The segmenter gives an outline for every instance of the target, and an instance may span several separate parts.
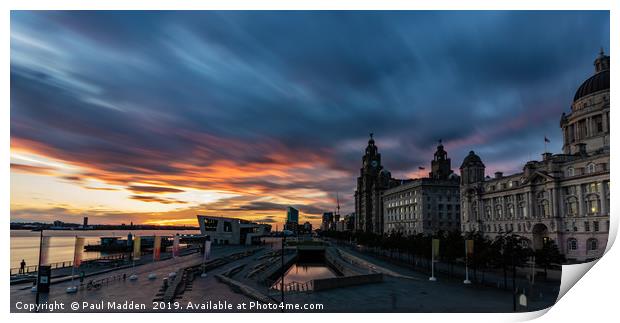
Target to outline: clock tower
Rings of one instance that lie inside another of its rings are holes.
[[[373,137],[373,133],[370,133],[370,138],[368,142],[368,146],[366,147],[365,154],[362,159],[363,167],[361,171],[361,175],[376,175],[382,169],[381,162],[381,156],[378,152],[378,150]]]
[[[389,172],[382,167],[381,162],[381,155],[379,152],[371,132],[365,152],[362,158],[362,166],[360,170],[360,175],[357,179],[357,189],[355,193],[355,206],[356,216],[355,229],[359,231],[369,232],[379,234],[383,234],[383,213],[382,196],[383,190],[389,188],[393,181]]]

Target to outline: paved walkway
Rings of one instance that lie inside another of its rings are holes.
[[[285,303],[304,304],[323,304],[323,309],[319,312],[512,312],[512,293],[506,290],[476,285],[464,285],[461,279],[449,279],[441,277],[437,282],[430,282],[426,274],[348,249],[343,249],[348,253],[388,270],[415,279],[385,275],[382,283],[369,284],[309,293],[289,294],[285,295]],[[122,269],[88,278],[85,283],[92,279],[99,279],[116,275],[137,273],[140,277],[137,281],[121,280],[115,281],[98,289],[82,289],[75,294],[67,294],[64,290],[72,284],[68,281],[53,284],[49,295],[42,300],[63,302],[66,306],[75,301],[96,304],[112,301],[117,303],[132,302],[146,305],[142,312],[154,312],[152,302],[162,285],[162,279],[173,271],[200,263],[202,259],[200,253],[187,256],[131,268]],[[233,310],[222,310],[228,312],[239,311],[235,305],[254,301],[217,280],[215,276],[245,263],[245,268],[231,277],[267,294],[268,287],[260,283],[254,278],[246,278],[248,272],[258,264],[267,260],[259,259],[271,250],[264,249],[255,254],[232,262],[207,272],[207,278],[196,277],[177,301],[183,305],[182,309],[169,308],[163,311],[172,312],[182,311],[212,312],[222,311],[217,309],[187,310],[186,305],[188,301],[200,304],[226,302],[233,305]],[[17,301],[34,303],[35,293],[30,292],[30,285],[11,285],[11,312],[21,312],[14,307]],[[542,309],[553,304],[556,298],[548,296],[541,299],[535,295],[530,301],[530,310]],[[212,259],[247,249],[244,245],[213,249]],[[93,308],[80,308],[79,312],[118,312],[109,309]],[[147,280],[148,273],[157,273],[157,280]],[[120,311],[131,312],[137,311],[130,309]],[[63,312],[74,312],[67,308]]]
[[[51,284],[49,295],[42,295],[41,303],[47,301],[48,303],[56,301],[65,304],[65,310],[59,312],[74,312],[66,308],[74,301],[92,304],[111,301],[119,303],[132,302],[146,305],[146,312],[152,311],[152,301],[162,286],[162,281],[169,273],[185,267],[200,263],[203,255],[197,254],[192,254],[187,256],[162,261],[118,270],[90,277],[84,281],[84,287],[74,294],[66,294],[66,288],[79,283],[79,280],[61,282],[56,284]],[[29,303],[35,303],[36,293],[30,292],[30,284],[11,285],[10,308],[11,312],[24,312],[16,308],[16,302]],[[134,273],[138,275],[138,279],[134,281],[127,279],[114,281],[97,289],[87,290],[86,285],[88,281],[126,274],[126,278]],[[217,248],[212,251],[213,258],[245,249],[242,245],[223,248]],[[80,308],[80,312],[106,312],[106,310],[85,308]],[[146,279],[150,273],[155,273],[158,277],[153,280]],[[133,309],[127,312],[135,312]]]

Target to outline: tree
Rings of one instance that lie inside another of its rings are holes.
[[[535,251],[534,253],[537,265],[544,267],[545,279],[547,276],[547,270],[550,264],[560,264],[566,262],[565,255],[561,254],[557,245],[554,240],[546,238],[541,249]]]
[[[443,234],[444,240],[440,246],[443,245],[442,251],[440,254],[443,260],[450,264],[450,275],[453,276],[453,268],[454,264],[458,258],[464,256],[465,249],[464,248],[464,240],[462,236],[459,231],[451,231]]]

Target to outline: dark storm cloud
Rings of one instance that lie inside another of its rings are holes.
[[[232,160],[239,164],[285,164],[276,154],[300,162],[313,151],[329,169],[344,172],[338,181],[332,178],[286,184],[261,178],[241,178],[236,181],[282,190],[298,187],[320,189],[331,194],[352,191],[369,131],[375,133],[384,164],[396,176],[403,176],[428,164],[437,140],[443,138],[456,170],[468,150],[475,149],[490,167],[539,157],[545,135],[552,140],[550,150],[559,151],[561,146],[559,119],[562,112],[568,110],[575,90],[593,71],[592,62],[601,46],[609,49],[609,14],[605,12],[542,12],[11,12],[11,138],[37,144],[45,153],[90,165],[104,173],[184,175],[188,171],[179,164],[209,166],[220,160]]]

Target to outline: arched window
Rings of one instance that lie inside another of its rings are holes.
[[[576,251],[578,247],[577,240],[578,239],[573,238],[569,238],[567,241],[567,247],[569,252],[572,251]]]
[[[574,175],[574,169],[573,167],[569,167],[566,172],[566,176],[569,177],[575,176]]]
[[[587,250],[590,251],[597,250],[598,248],[598,240],[594,238],[592,238],[587,240]]]
[[[579,207],[579,203],[577,198],[575,197],[569,197],[566,201],[566,206],[567,214],[570,216],[577,216],[579,212],[578,211]]]
[[[586,168],[587,169],[587,173],[594,173],[595,171],[595,164],[593,163],[589,163]]]

